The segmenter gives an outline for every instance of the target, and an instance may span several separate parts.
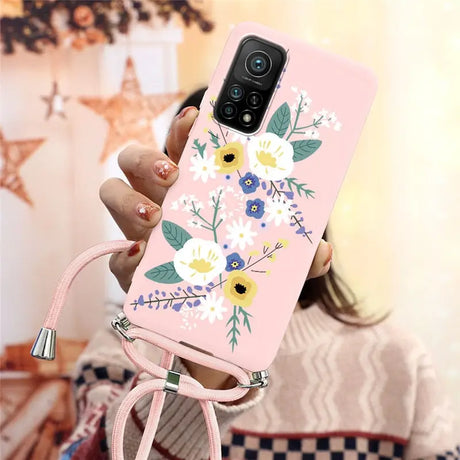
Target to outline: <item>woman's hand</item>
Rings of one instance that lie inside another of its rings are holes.
[[[111,178],[104,182],[100,189],[100,197],[117,224],[128,239],[137,241],[128,251],[111,255],[110,268],[124,291],[128,291],[134,271],[142,258],[149,235],[161,219],[161,206],[168,188],[177,180],[179,173],[177,164],[186,143],[191,126],[198,115],[197,109],[193,107],[186,107],[174,118],[167,138],[166,145],[169,157],[161,151],[135,145],[129,146],[121,152],[118,158],[119,166],[126,176],[130,185],[117,178]],[[199,366],[190,362],[187,366],[192,375],[209,388],[220,388],[233,385],[228,375]],[[323,275],[328,271],[332,256],[332,245],[321,240],[308,276],[310,278]]]

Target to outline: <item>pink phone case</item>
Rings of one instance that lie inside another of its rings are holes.
[[[163,204],[162,222],[153,230],[144,256],[135,273],[124,307],[124,312],[131,323],[200,349],[251,371],[266,370],[274,359],[308,272],[376,91],[376,79],[370,71],[362,66],[255,23],[242,23],[233,29],[200,107],[200,114],[191,132],[180,162],[180,178],[169,191]],[[217,123],[213,116],[213,106],[241,40],[248,35],[257,36],[282,46],[287,52],[287,61],[261,127],[257,133],[248,137]]]

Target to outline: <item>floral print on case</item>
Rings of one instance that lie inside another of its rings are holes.
[[[229,133],[214,119],[218,131],[208,130],[209,140],[194,139],[192,147],[195,152],[191,157],[189,168],[194,180],[206,183],[225,178],[231,185],[225,186],[219,185],[209,192],[207,203],[192,195],[183,195],[170,205],[172,211],[188,213],[187,226],[193,233],[170,221],[162,221],[162,232],[165,239],[176,251],[172,260],[154,267],[144,274],[147,278],[166,287],[140,296],[132,302],[134,311],[141,307],[152,309],[171,309],[182,316],[182,327],[186,329],[196,328],[201,320],[212,324],[225,320],[228,342],[234,352],[242,332],[252,333],[253,316],[250,312],[251,306],[257,295],[257,277],[270,275],[270,271],[264,268],[264,262],[275,262],[277,252],[288,245],[288,239],[280,239],[275,244],[265,240],[260,250],[254,248],[256,237],[269,225],[292,227],[296,235],[304,237],[311,243],[311,231],[307,229],[303,215],[294,199],[316,199],[315,191],[294,176],[296,163],[306,160],[322,146],[319,129],[323,127],[339,131],[342,126],[335,113],[324,110],[313,114],[311,121],[306,123],[300,120],[310,111],[312,101],[305,91],[291,87],[296,96],[294,104],[282,103],[270,118],[264,133],[251,137],[235,134],[227,141]],[[227,209],[226,194],[232,195],[232,209]],[[234,308],[228,309],[224,304],[225,298]]]

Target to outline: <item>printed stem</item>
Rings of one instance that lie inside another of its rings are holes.
[[[218,243],[217,238],[217,232],[216,232],[218,225],[216,225],[217,215],[219,208],[220,200],[222,192],[222,189],[215,200],[213,197],[214,207],[214,212],[212,226],[214,236],[214,240],[217,244]]]
[[[210,227],[213,227],[213,225],[209,222],[200,214],[199,210],[196,209],[195,203],[193,200],[192,203],[191,202],[193,208],[192,211],[193,215],[197,216],[198,217],[206,224]]]
[[[291,217],[299,227],[299,228],[302,227],[301,221],[300,223],[295,215],[292,215]],[[308,239],[310,243],[313,243],[307,232],[304,232],[304,234]]]
[[[241,271],[245,271],[252,267],[264,259],[271,256],[274,252],[282,248],[284,246],[280,243],[276,243],[274,249],[269,252],[268,252],[262,257],[258,259],[251,264],[250,265],[246,265]],[[212,290],[217,287],[222,285],[223,284],[228,280],[226,279],[225,279],[214,286],[210,288]]]
[[[223,140],[225,145],[227,144],[227,141],[222,129],[222,127],[220,123],[216,121],[217,124],[221,133],[222,137]]]
[[[204,297],[208,294],[206,292],[202,294],[189,294],[191,295],[186,294],[185,296],[180,296],[176,297],[170,293],[171,297],[162,299],[160,299],[156,296],[155,295],[155,299],[145,300],[144,301],[143,305],[148,305],[157,304],[158,306],[162,303],[165,302],[172,305],[173,300],[174,301],[178,301],[182,300],[182,304],[186,302],[186,301],[190,299],[194,299],[202,297]],[[136,308],[140,304],[136,301],[129,304],[132,305]]]
[[[273,194],[277,193],[280,197],[281,195],[281,193],[287,193],[278,189],[273,181],[270,181],[271,187],[276,192]],[[291,217],[299,227],[300,228],[304,226],[299,221],[295,215],[294,213]],[[304,232],[304,234],[308,239],[310,242],[311,244],[312,242],[307,232]]]
[[[283,247],[284,246],[280,243],[276,243],[274,249],[269,252],[268,252],[262,257],[251,264],[243,268],[243,272],[244,271],[255,265],[264,259],[271,256],[272,254]]]
[[[229,343],[232,347],[232,353],[234,350],[235,346],[239,345],[238,344],[237,336],[241,334],[240,333],[236,325],[240,323],[240,321],[238,317],[237,307],[235,304],[233,307],[233,313],[232,315],[227,322],[226,325],[227,326],[231,323],[232,325],[230,329],[227,334],[227,338],[230,334],[231,336]]]
[[[315,120],[312,124],[302,127],[297,127],[296,130],[303,130],[315,126],[313,127],[317,128],[322,124],[321,121],[323,119],[323,115],[321,115],[319,119],[318,117],[318,120]],[[298,134],[305,134],[305,132],[298,132]]]
[[[303,96],[301,95],[300,94],[300,99],[297,110],[296,111],[296,116],[295,121],[290,133],[289,134],[286,139],[287,142],[289,139],[295,131],[296,130],[299,117],[302,110],[301,109],[301,105],[303,100]]]
[[[241,314],[243,317],[243,326],[245,326],[248,330],[251,334],[252,333],[250,324],[249,319],[249,317],[252,317],[252,315],[245,311],[243,307],[239,306],[238,314]]]
[[[217,234],[217,230],[218,226],[223,222],[222,218],[216,226],[217,215],[220,208],[219,207],[220,201],[222,193],[221,189],[216,199],[213,198],[214,206],[214,211],[212,227],[213,234],[215,243],[218,243]],[[219,284],[222,284],[222,274],[219,274]]]

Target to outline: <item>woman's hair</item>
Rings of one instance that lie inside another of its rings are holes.
[[[351,324],[356,324],[356,319],[354,322],[351,318],[359,318],[357,306],[357,300],[353,292],[350,288],[339,276],[334,270],[332,265],[326,275],[316,278],[306,280],[299,297],[299,305],[304,309],[316,303],[322,306],[328,314],[343,322]],[[191,94],[183,103],[177,112],[188,106],[194,106],[198,109],[207,88],[202,88]],[[327,230],[323,234],[323,239],[327,240]],[[351,322],[344,318],[344,315],[348,316]]]

